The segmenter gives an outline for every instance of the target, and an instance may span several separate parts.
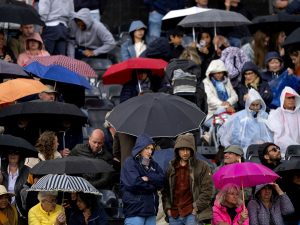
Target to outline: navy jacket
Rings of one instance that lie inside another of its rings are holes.
[[[149,137],[145,135],[140,135],[137,139],[136,143],[132,151],[132,157],[128,157],[121,171],[121,188],[122,198],[124,206],[124,211],[125,217],[142,216],[140,217],[156,216],[158,209],[159,199],[157,193],[157,191],[163,187],[164,179],[164,174],[162,169],[155,161],[151,160],[148,169],[141,164],[139,154],[144,148],[150,144],[153,144],[153,140]],[[142,179],[143,176],[146,176],[150,179],[147,182]]]
[[[108,225],[107,218],[107,216],[103,208],[99,206],[93,210],[90,218],[87,225]],[[83,212],[77,209],[70,215],[69,223],[67,224],[78,225],[86,225],[85,220],[83,214]]]

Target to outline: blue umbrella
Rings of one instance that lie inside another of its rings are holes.
[[[33,74],[41,78],[60,82],[65,83],[77,85],[84,87],[88,89],[91,89],[91,87],[88,80],[84,77],[75,72],[72,71],[62,66],[56,65],[44,65],[36,61],[33,61],[26,66],[25,65],[24,70]]]
[[[167,149],[163,149],[155,151],[154,152],[153,157],[154,161],[158,163],[163,170],[166,171],[170,161],[174,159],[175,157],[174,149],[173,148],[169,148]],[[206,161],[209,165],[209,166],[213,168],[214,167],[211,161],[210,161],[198,152],[196,152],[196,158],[202,160]]]

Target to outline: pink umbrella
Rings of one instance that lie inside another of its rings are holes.
[[[236,184],[240,187],[252,187],[261,184],[270,183],[275,181],[280,176],[270,169],[260,164],[251,162],[246,162],[242,163],[236,163],[228,165],[223,166],[213,175],[213,179],[216,189],[220,189],[227,184],[230,183]]]

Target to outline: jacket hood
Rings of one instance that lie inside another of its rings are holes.
[[[87,30],[91,26],[93,22],[93,18],[92,17],[89,9],[87,8],[83,8],[81,9],[77,12],[73,14],[73,19],[79,19],[83,21],[87,28]]]
[[[265,66],[267,67],[268,62],[273,59],[277,59],[282,63],[283,61],[281,57],[278,52],[274,51],[270,52],[269,51],[266,55],[265,60]]]
[[[260,77],[259,69],[258,68],[252,61],[249,61],[247,62],[243,65],[241,73],[242,77],[244,77],[245,72],[249,71],[253,71],[254,72]]]
[[[188,148],[192,149],[192,150],[194,154],[196,150],[195,141],[193,134],[189,133],[181,135],[179,135],[176,139],[174,148],[175,152],[176,158],[179,157],[178,154],[178,149],[181,148]],[[192,155],[194,155],[193,153]]]
[[[265,187],[266,186],[271,185],[267,183],[268,184],[261,184],[256,186],[255,189],[255,195],[257,195],[259,191]]]
[[[151,144],[155,144],[155,143],[151,137],[146,134],[143,134],[139,136],[138,135],[135,145],[132,150],[132,156],[134,157],[140,153],[144,148]]]
[[[266,105],[264,101],[258,92],[253,88],[251,88],[248,93],[248,97],[245,104],[245,109],[250,112],[250,109],[249,108],[252,103],[257,100],[260,100],[262,108],[261,106],[261,108],[260,112],[262,111],[266,111]]]
[[[296,91],[290,87],[285,87],[282,91],[280,97],[280,105],[281,109],[286,110],[283,107],[285,96],[287,93],[291,94],[295,96],[296,104],[295,102],[296,107],[295,105],[295,110],[294,110],[295,112],[298,108],[299,110],[300,104],[300,97]]]
[[[133,21],[130,26],[129,30],[129,34],[130,33],[142,28],[147,29],[147,27],[142,21],[138,20],[134,21]]]
[[[38,42],[39,42],[39,49],[42,50],[43,48],[43,41],[39,33],[35,32],[36,33],[33,33],[30,37],[26,38],[26,50],[30,50],[29,49],[28,41],[30,40],[34,40]]]
[[[228,70],[227,70],[223,61],[219,59],[216,60],[212,60],[208,67],[206,71],[206,75],[208,78],[210,74],[215,73],[221,72],[225,72],[226,77],[228,74]]]

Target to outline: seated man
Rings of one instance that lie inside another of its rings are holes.
[[[73,57],[80,59],[84,57],[93,57],[102,55],[107,53],[112,50],[116,46],[115,41],[112,35],[108,29],[99,21],[95,21],[92,17],[89,9],[84,8],[76,12],[70,24],[70,34],[71,38],[68,44],[68,56]],[[77,45],[77,51],[75,56],[75,45]]]
[[[258,150],[259,156],[259,158],[262,164],[269,168],[273,170],[274,169],[281,163],[281,156],[280,147],[275,144],[271,142],[267,142],[260,145]]]
[[[300,145],[300,113],[299,109],[300,105],[300,97],[295,90],[289,87],[285,87],[282,92],[280,98],[280,106],[275,110],[271,110],[268,120],[268,126],[270,130],[274,133],[274,143],[280,147],[281,151],[281,156],[284,157],[286,150],[289,145]]]
[[[39,99],[43,101],[56,101],[57,93],[58,95],[57,91],[54,90],[53,86],[49,85],[45,85],[49,88],[48,89],[38,94]]]
[[[218,135],[220,139],[221,144],[226,147],[229,145],[238,145],[242,147],[245,155],[247,149],[250,144],[258,144],[266,142],[273,142],[273,136],[266,124],[268,115],[265,111],[266,110],[266,106],[263,100],[257,91],[252,88],[249,91],[244,110],[238,112],[230,117],[223,125],[218,131]]]

